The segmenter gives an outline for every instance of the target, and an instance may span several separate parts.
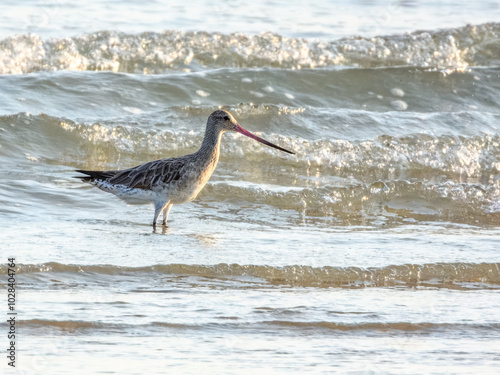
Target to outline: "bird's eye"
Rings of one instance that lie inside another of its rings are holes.
[[[229,117],[228,116],[224,116],[224,120],[227,121],[229,120]]]

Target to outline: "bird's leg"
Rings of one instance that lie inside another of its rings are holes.
[[[169,212],[172,206],[172,204],[171,203],[167,203],[166,207],[163,210],[163,220],[162,224],[165,225],[166,225],[168,217]]]
[[[157,220],[166,204],[165,202],[161,201],[155,201],[155,211],[153,223],[153,227],[155,227],[157,222]]]

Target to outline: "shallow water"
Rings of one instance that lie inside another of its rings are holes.
[[[93,1],[88,4],[33,2],[6,5],[21,22],[0,22],[0,202],[2,273],[8,256],[16,256],[18,277],[19,373],[33,374],[98,373],[143,374],[145,365],[150,373],[372,373],[496,373],[500,346],[500,260],[498,254],[500,215],[500,30],[498,1],[479,6],[466,2],[343,2],[306,7],[277,1],[270,4],[228,1],[215,8],[199,1],[194,7],[180,4]],[[216,108],[230,109],[243,127],[297,153],[291,156],[236,134],[224,134],[221,159],[214,176],[194,202],[172,207],[168,228],[151,229],[151,206],[128,206],[116,198],[74,178],[76,169],[117,169],[198,150],[207,118]]]

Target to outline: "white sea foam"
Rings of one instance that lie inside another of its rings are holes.
[[[500,24],[494,23],[430,32],[414,32],[409,34],[370,38],[356,37],[330,41],[321,41],[290,38],[271,33],[256,35],[169,31],[158,33],[126,34],[106,31],[60,39],[56,38],[44,39],[34,33],[7,37],[0,41],[0,74],[13,74],[44,70],[103,70],[148,73],[159,73],[172,69],[200,69],[200,66],[218,66],[302,68],[314,68],[340,65],[365,67],[406,65],[433,68],[447,72],[464,71],[478,61],[484,64],[493,58],[486,47],[499,44]],[[241,81],[248,84],[252,79],[245,77]]]

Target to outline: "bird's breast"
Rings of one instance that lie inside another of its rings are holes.
[[[216,159],[215,162],[201,163],[190,166],[176,184],[169,189],[169,199],[171,203],[176,204],[187,202],[196,198],[196,197],[206,184],[210,178],[214,171],[217,163]]]

